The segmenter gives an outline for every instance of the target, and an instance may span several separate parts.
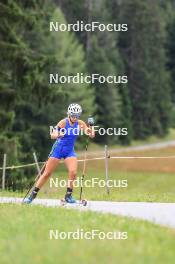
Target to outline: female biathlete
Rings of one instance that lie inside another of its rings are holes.
[[[95,135],[94,131],[91,127],[86,125],[86,123],[79,119],[83,110],[79,104],[70,104],[67,111],[68,117],[62,120],[57,124],[57,128],[51,134],[51,139],[57,139],[53,146],[46,164],[44,171],[36,183],[29,197],[24,200],[24,203],[31,203],[36,197],[39,191],[54,171],[60,162],[61,159],[63,158],[66,166],[68,170],[68,178],[67,191],[65,195],[65,201],[68,203],[76,203],[76,200],[72,197],[73,187],[73,183],[76,178],[77,168],[77,159],[76,154],[74,150],[74,146],[78,133],[77,134],[78,129],[82,129],[89,137],[93,138]],[[91,126],[93,123],[93,118],[91,118]]]

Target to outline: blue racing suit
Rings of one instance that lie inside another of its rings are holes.
[[[69,157],[76,157],[76,152],[75,154],[74,148],[75,142],[79,134],[79,132],[78,119],[72,127],[69,123],[69,121],[67,117],[66,119],[66,124],[64,130],[63,130],[65,134],[64,135],[63,137],[58,138],[55,142],[52,147],[52,149],[49,155],[49,157],[53,157],[59,159],[63,158],[65,159]]]

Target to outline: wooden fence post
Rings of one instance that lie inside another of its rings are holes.
[[[108,148],[106,144],[105,147],[105,168],[106,182],[106,190],[107,194],[111,193],[109,191],[109,187],[108,183],[109,179],[108,170],[108,157],[109,159],[108,152]]]
[[[33,154],[34,160],[36,164],[37,172],[40,176],[41,172],[38,161],[35,151]]]
[[[7,154],[4,154],[3,161],[3,165],[2,178],[2,190],[5,190],[5,184],[6,172],[6,168]]]

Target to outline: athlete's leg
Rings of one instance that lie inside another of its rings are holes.
[[[65,160],[65,164],[68,170],[68,178],[67,191],[65,195],[65,200],[70,203],[75,203],[76,201],[76,200],[72,198],[73,187],[73,183],[76,178],[77,172],[77,157],[67,157]]]
[[[73,189],[73,183],[76,178],[77,172],[77,165],[78,165],[77,161],[77,157],[69,157],[64,160],[66,161],[64,161],[66,166],[68,170],[68,183],[67,187]]]
[[[53,157],[50,157],[46,163],[46,167],[45,167],[44,171],[36,183],[35,186],[32,191],[29,197],[24,200],[24,203],[28,203],[28,204],[32,202],[36,197],[39,191],[44,184],[51,175],[55,169],[58,165],[60,161],[61,160]]]
[[[50,157],[47,162],[46,165],[45,169],[43,173],[40,177],[35,185],[37,188],[41,189],[41,188],[45,183],[47,180],[51,175],[58,165],[60,161],[61,160],[53,157]]]

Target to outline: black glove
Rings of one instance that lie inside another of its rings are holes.
[[[94,126],[94,118],[90,116],[89,118],[88,116],[88,121],[87,122],[89,126]]]

